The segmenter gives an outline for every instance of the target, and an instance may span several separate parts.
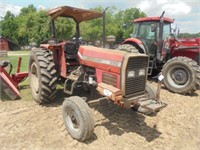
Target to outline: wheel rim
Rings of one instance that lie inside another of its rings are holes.
[[[190,78],[190,74],[186,68],[182,66],[175,66],[177,67],[172,67],[169,71],[167,75],[167,79],[172,86],[179,88],[181,88],[188,84]]]
[[[38,75],[37,66],[35,62],[33,62],[31,66],[31,72],[30,79],[31,87],[32,87],[34,92],[37,93],[38,93],[39,89],[39,82]]]
[[[67,109],[66,107],[66,116],[65,121],[67,125],[70,129],[75,131],[79,131],[80,127],[80,121],[77,114],[76,113],[73,109],[68,107]]]

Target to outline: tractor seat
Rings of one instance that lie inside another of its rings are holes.
[[[77,48],[75,43],[70,43],[72,42],[68,43],[65,43],[64,48],[64,50],[66,57],[67,60],[71,60],[75,59],[75,61],[78,57],[77,55],[78,51],[78,48]]]

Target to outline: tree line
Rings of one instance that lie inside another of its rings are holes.
[[[47,15],[48,10],[37,10],[35,6],[31,4],[31,5],[21,8],[19,15],[16,16],[9,11],[8,10],[6,14],[0,22],[0,27],[1,31],[0,36],[7,38],[16,43],[22,46],[32,45],[30,44],[35,42],[37,46],[44,41],[48,41],[51,37],[50,20],[50,16]],[[121,10],[113,6],[106,11],[106,35],[114,35],[116,38],[116,43],[121,43],[124,39],[128,38],[133,31],[134,27],[133,20],[137,18],[148,16],[143,12],[139,10],[141,9],[135,8],[130,8],[123,10]],[[97,40],[102,40],[103,32],[103,22],[102,18],[97,19],[81,23],[80,27],[81,33],[83,40],[93,42]],[[76,30],[75,27],[75,22],[71,19],[63,18],[59,17],[61,18],[56,19],[55,23],[59,40],[69,40],[76,36],[75,35]],[[182,33],[177,36],[181,38],[200,37],[200,33],[194,34]],[[102,12],[104,11],[104,8],[99,6],[91,10],[96,10]]]
[[[37,10],[35,6],[31,4],[31,5],[21,8],[19,15],[16,16],[9,11],[8,10],[6,14],[0,22],[1,36],[5,37],[22,46],[29,45],[32,43],[36,43],[38,46],[42,42],[51,39],[50,18],[47,13],[48,10]],[[116,36],[116,41],[119,42],[126,38],[130,37],[134,27],[132,20],[141,17],[145,17],[146,15],[145,13],[136,8],[131,8],[123,10],[118,9],[115,7],[111,7],[106,12],[106,31],[107,35],[112,35]],[[102,40],[103,24],[102,18],[97,19],[81,23],[80,27],[82,39],[88,41]],[[71,19],[63,18],[59,17],[61,18],[56,19],[55,23],[59,40],[68,40],[72,39],[75,35],[76,30],[75,29],[75,22]],[[100,7],[93,8],[92,10],[97,10],[103,13],[104,8]]]
[[[200,38],[200,32],[198,33],[192,33],[194,34],[186,33],[180,33],[178,36],[178,38]]]

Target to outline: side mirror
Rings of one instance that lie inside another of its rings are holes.
[[[155,32],[156,30],[156,26],[157,25],[153,24],[151,26],[151,32]]]

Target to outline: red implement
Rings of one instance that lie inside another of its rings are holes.
[[[11,66],[10,62],[6,61],[0,65],[0,86],[2,89],[12,100],[18,98],[20,94],[18,88],[19,90],[18,84],[24,80],[28,75],[28,73],[26,72],[20,72],[21,62],[21,58],[20,56],[18,63],[17,73],[16,73],[11,76],[10,75],[10,74],[3,68],[8,66],[9,63],[11,67],[12,65]]]

